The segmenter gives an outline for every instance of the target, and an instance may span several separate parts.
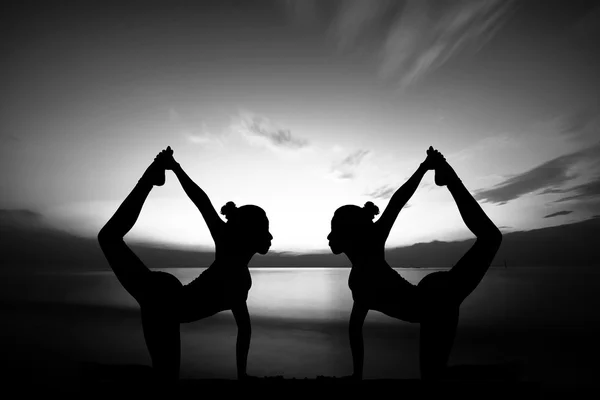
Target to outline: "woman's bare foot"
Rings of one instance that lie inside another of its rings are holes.
[[[362,379],[362,377],[354,374],[351,375],[339,377],[339,379],[347,381],[361,381]]]
[[[172,150],[169,145],[165,150],[163,150],[157,155],[156,159],[161,159],[165,170],[172,170],[178,166],[178,164],[174,159],[173,154],[173,150]]]
[[[243,381],[256,381],[260,380],[260,378],[256,376],[245,374],[238,376],[238,380]]]
[[[163,159],[157,156],[152,163],[146,170],[140,180],[141,181],[147,182],[155,186],[160,186],[164,185],[166,179],[165,176],[165,169]]]
[[[434,180],[437,186],[445,186],[451,183],[456,182],[461,182],[457,174],[440,153],[438,160],[436,160],[435,175]]]

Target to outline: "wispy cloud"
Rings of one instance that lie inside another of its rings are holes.
[[[575,112],[560,117],[559,124],[560,133],[576,140],[584,140],[591,137],[596,137],[600,128],[600,112],[595,109],[588,108],[578,110]]]
[[[408,0],[404,2],[385,0],[346,0],[330,2],[318,2],[321,8],[320,13],[311,8],[311,15],[331,15],[329,31],[342,51],[354,51],[367,52],[377,61],[380,76],[385,79],[396,81],[400,87],[406,87],[420,80],[429,73],[439,68],[462,51],[468,48],[477,51],[494,37],[512,8],[512,0],[466,0],[448,1],[426,0]],[[308,11],[297,6],[305,0],[287,1],[289,11],[298,13]]]
[[[568,134],[576,134],[580,132],[596,117],[596,113],[595,113],[590,110],[580,110],[576,112],[569,115],[564,116],[563,120],[563,124],[562,128],[561,133]]]
[[[559,216],[568,215],[572,213],[574,211],[566,210],[565,211],[561,211],[549,214],[543,217],[544,218],[551,218]]]
[[[333,164],[331,172],[331,176],[336,179],[343,180],[347,180],[354,179],[357,174],[357,170],[359,166],[363,160],[370,152],[369,150],[359,149],[344,158],[340,161]]]
[[[221,146],[223,145],[223,144],[219,138],[205,133],[200,134],[192,133],[184,133],[188,140],[193,143],[198,144],[204,145],[211,144],[217,144]]]
[[[363,43],[367,41],[369,36],[377,35],[377,25],[382,22],[385,13],[389,10],[392,3],[388,1],[351,0],[349,1],[341,1],[335,2],[336,6],[334,11],[332,20],[329,28],[329,32],[335,39],[339,48],[344,51],[354,50]]]
[[[569,196],[556,200],[556,202],[563,202],[575,200],[584,200],[600,198],[600,177],[597,178],[588,182],[570,188],[557,190],[553,190],[553,193],[570,194]]]
[[[486,202],[504,204],[521,196],[541,189],[562,184],[576,177],[569,172],[569,168],[575,160],[573,156],[563,156],[547,162],[524,173],[514,176],[495,186],[489,189],[476,192],[475,198]]]
[[[370,192],[365,193],[365,195],[373,199],[388,199],[392,197],[392,196],[398,188],[390,185],[384,185],[377,188]]]
[[[405,87],[419,80],[426,74],[440,67],[469,45],[478,50],[492,38],[500,26],[512,2],[500,0],[443,2],[435,1],[428,2],[417,0],[409,0],[401,17],[393,25],[384,44],[380,72],[385,77],[398,77],[400,86]]]
[[[242,113],[234,124],[233,129],[239,132],[250,144],[268,147],[273,150],[299,150],[309,147],[309,141],[306,139],[295,137],[292,134],[290,129],[286,129],[279,126],[266,117],[250,113]]]
[[[451,154],[446,154],[447,159],[451,159],[454,161],[459,160],[464,161],[483,154],[489,154],[490,150],[496,152],[501,150],[506,151],[511,149],[518,148],[518,142],[507,134],[499,134],[492,136],[488,136],[474,142],[467,147],[462,149],[461,150]]]
[[[186,138],[189,142],[200,145],[217,145],[222,147],[224,145],[223,140],[223,134],[216,134],[210,131],[206,123],[202,121],[198,124],[201,126],[193,126],[188,122],[172,107],[169,111],[169,118],[172,123],[177,126],[179,133]]]
[[[523,173],[511,177],[489,189],[480,190],[476,192],[475,198],[482,201],[499,204],[503,204],[527,194],[541,190],[540,194],[565,193],[559,188],[566,183],[580,176],[579,171],[576,167],[581,163],[592,161],[596,159],[600,156],[600,143],[590,148],[582,150],[555,158]],[[585,196],[597,189],[594,185],[585,184],[577,187],[581,192],[566,199],[571,199],[577,197]]]
[[[205,123],[202,123],[202,128],[196,131],[188,130],[182,130],[181,133],[192,143],[200,145],[216,145],[222,147],[224,146],[223,135],[219,135],[211,133]]]

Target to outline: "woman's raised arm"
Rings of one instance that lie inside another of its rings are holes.
[[[219,233],[225,224],[213,206],[208,196],[186,173],[182,168],[179,163],[174,160],[172,149],[169,147],[160,153],[158,157],[164,157],[165,168],[173,171],[177,177],[182,187],[189,198],[195,205],[201,213],[215,242]]]
[[[381,216],[375,223],[376,228],[380,235],[385,239],[388,237],[392,227],[399,213],[414,194],[426,172],[434,168],[434,158],[441,155],[436,151],[431,146],[427,152],[428,155],[424,162],[420,164],[416,171],[412,175],[393,195]]]

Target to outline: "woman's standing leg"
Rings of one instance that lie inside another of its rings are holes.
[[[448,304],[430,304],[428,300],[424,302],[422,317],[420,323],[420,339],[419,354],[421,378],[428,381],[435,381],[443,378],[454,341],[458,324],[459,316],[459,307]],[[432,283],[429,289],[422,290],[423,296],[435,296],[435,279],[438,273],[427,275],[433,277],[428,281]]]
[[[148,288],[152,293],[141,306],[142,325],[146,344],[151,357],[153,368],[158,378],[168,382],[176,382],[179,377],[181,354],[180,329],[179,313],[182,285],[176,277],[165,272],[153,271]]]

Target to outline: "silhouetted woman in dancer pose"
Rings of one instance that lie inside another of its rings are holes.
[[[394,194],[380,218],[372,222],[379,209],[371,202],[367,202],[363,208],[353,205],[346,205],[336,209],[331,224],[331,232],[328,236],[330,248],[334,254],[345,253],[353,265],[348,282],[354,301],[349,324],[350,342],[354,366],[353,379],[362,379],[364,352],[362,329],[368,310],[375,310],[395,318],[420,324],[420,347],[419,351],[421,378],[427,380],[438,380],[443,378],[455,336],[461,303],[477,286],[487,271],[500,245],[502,237],[501,233],[484,212],[454,171],[439,152],[430,147],[425,160],[411,177]],[[435,181],[438,186],[446,186],[450,192],[466,225],[476,237],[475,243],[450,270],[434,272],[426,276],[416,285],[411,284],[387,264],[384,254],[385,243],[398,214],[413,195],[425,173],[430,170],[435,170]]]
[[[98,234],[99,243],[109,263],[121,284],[136,299],[140,306],[144,336],[154,370],[161,381],[173,382],[178,380],[180,365],[180,323],[195,321],[226,310],[232,310],[238,329],[236,348],[237,373],[238,379],[247,378],[246,367],[251,335],[251,324],[246,302],[252,279],[247,265],[255,253],[266,254],[271,244],[272,236],[269,231],[269,222],[265,213],[259,206],[247,205],[238,208],[230,201],[220,210],[228,222],[221,219],[203,190],[193,182],[175,160],[169,147],[158,155],[114,214]],[[212,265],[193,281],[184,287],[175,276],[165,272],[150,271],[124,242],[124,237],[134,225],[147,197],[154,186],[162,186],[165,182],[165,170],[173,170],[185,192],[202,214],[215,243],[215,259]]]

